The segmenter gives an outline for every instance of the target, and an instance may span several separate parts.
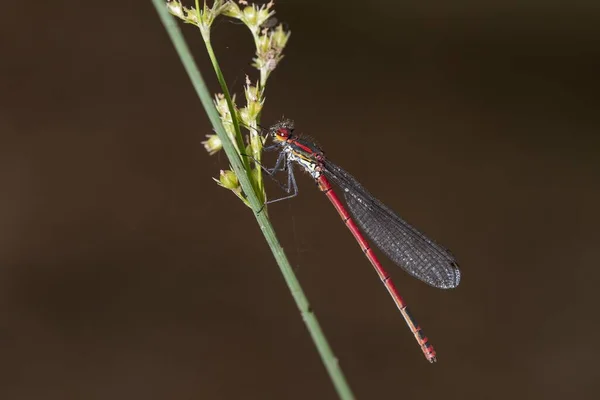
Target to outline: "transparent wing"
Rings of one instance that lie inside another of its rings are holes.
[[[355,220],[367,237],[393,261],[411,275],[432,286],[444,289],[455,288],[460,282],[460,271],[453,255],[448,251],[430,239],[409,224],[378,200],[373,197],[357,180],[344,170],[329,162],[324,162],[323,167],[326,176],[342,189],[345,198],[349,209]]]

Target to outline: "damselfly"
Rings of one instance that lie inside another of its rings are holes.
[[[289,195],[269,202],[270,203],[297,196],[298,190],[293,168],[296,163],[314,178],[319,188],[329,199],[369,260],[397,306],[415,337],[425,356],[431,362],[436,362],[436,352],[418,324],[409,312],[405,302],[398,292],[390,277],[377,258],[361,231],[365,233],[389,258],[411,275],[432,286],[444,289],[455,288],[459,283],[461,275],[454,256],[447,250],[410,225],[369,193],[356,179],[344,170],[326,159],[322,150],[312,142],[294,135],[293,121],[284,120],[270,127],[267,134],[273,138],[275,144],[264,149],[280,150],[275,166],[266,170],[270,175],[287,170],[288,174],[287,184],[284,188]],[[330,180],[342,189],[349,212],[333,190]]]

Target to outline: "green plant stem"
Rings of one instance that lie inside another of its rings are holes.
[[[237,115],[228,87],[221,69],[220,68],[209,38],[204,38],[205,46],[214,69],[220,86],[225,98],[230,112],[235,133],[235,137],[239,151],[240,152],[245,152],[245,147]],[[249,171],[249,162],[247,157],[243,162],[245,167]]]
[[[204,38],[206,48],[220,85],[227,103],[232,119],[232,123],[234,127],[237,144],[239,152],[245,152],[245,148],[235,107],[228,89],[227,84],[213,49],[209,38]],[[257,174],[256,179],[250,175],[251,171],[249,163],[249,157],[242,157],[245,169],[250,178],[251,183],[253,183],[254,191],[259,193],[259,199],[261,203],[265,201],[263,182],[262,184],[262,174]],[[253,155],[257,162],[262,161],[254,153]],[[247,193],[243,186],[244,193]]]
[[[273,228],[265,212],[259,212],[263,205],[253,189],[253,185],[245,169],[245,165],[234,145],[225,131],[210,94],[175,20],[167,11],[164,0],[153,0],[154,5],[164,26],[170,37],[215,130],[222,142],[224,150],[236,174],[252,208],[258,223],[279,267],[292,296],[293,297],[339,397],[344,400],[353,400],[354,396],[320,326],[316,317],[309,305],[308,301],[276,236]]]

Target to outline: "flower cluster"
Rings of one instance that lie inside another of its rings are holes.
[[[170,13],[188,23],[198,26],[205,41],[210,40],[210,29],[214,21],[219,15],[224,13],[230,6],[231,8],[232,1],[215,0],[212,7],[209,7],[205,1],[201,10],[200,7],[194,8],[186,8],[179,0],[167,1],[167,7]],[[198,7],[198,2],[195,3]]]
[[[263,141],[259,133],[259,118],[265,102],[265,89],[268,78],[283,58],[283,51],[290,37],[290,32],[285,30],[282,24],[277,24],[274,16],[274,1],[261,5],[250,4],[244,0],[240,0],[236,3],[232,0],[214,0],[210,7],[205,0],[202,6],[196,1],[196,7],[186,8],[179,0],[167,1],[169,12],[182,20],[199,28],[216,71],[220,75],[220,69],[216,61],[210,40],[210,28],[217,17],[221,15],[239,20],[248,27],[253,37],[256,50],[252,65],[259,70],[260,77],[254,84],[247,75],[244,90],[246,105],[240,108],[235,103],[235,96],[230,98],[225,85],[220,81],[224,93],[215,95],[215,105],[220,116],[226,132],[242,157],[249,156],[255,165],[252,172],[258,191],[264,193],[260,165]],[[202,143],[211,156],[221,149],[222,144],[217,135],[211,134]],[[230,177],[231,171],[221,171],[219,183],[224,187],[230,189],[243,200],[239,186],[232,186],[235,181],[229,178],[224,182],[225,176]],[[240,136],[240,124],[249,130],[247,143]]]
[[[247,5],[247,2],[241,1],[246,7],[242,9],[239,6],[232,2],[230,7],[224,13],[230,17],[238,19],[248,27],[252,34],[255,42],[256,50],[256,54],[252,64],[260,71],[260,85],[264,86],[270,74],[276,67],[283,57],[282,53],[290,36],[290,32],[283,29],[283,25],[279,24],[273,29],[270,27],[275,20],[273,17],[275,13],[272,9],[274,5],[273,0],[265,5]]]

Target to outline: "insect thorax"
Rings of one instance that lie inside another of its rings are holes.
[[[283,149],[287,154],[288,160],[294,162],[298,164],[308,173],[315,179],[319,178],[322,173],[319,165],[316,161],[309,159],[301,157],[298,153],[294,152],[291,147],[287,147]]]

